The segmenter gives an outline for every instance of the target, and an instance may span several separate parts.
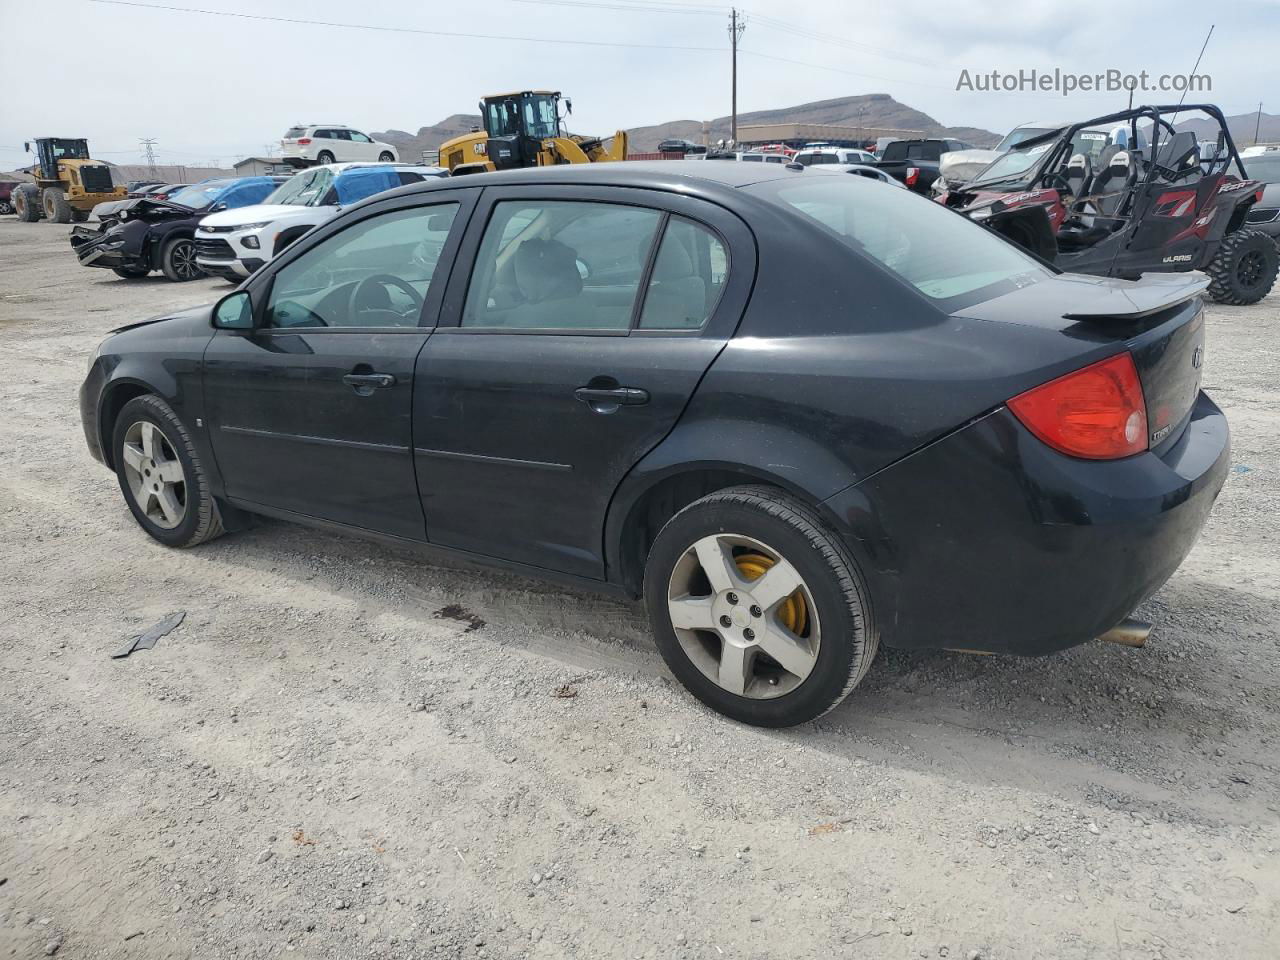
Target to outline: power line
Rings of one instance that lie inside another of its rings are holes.
[[[134,0],[87,0],[92,3],[174,12],[299,25],[308,25],[391,33],[435,36],[456,39],[481,39],[597,47],[674,50],[719,53],[722,48],[661,44],[650,44],[616,41],[575,40],[565,38],[456,32],[407,27],[389,26],[283,17],[138,2]]]

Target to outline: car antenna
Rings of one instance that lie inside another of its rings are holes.
[[[1212,23],[1207,34],[1188,78],[1178,102],[1179,109],[1185,100],[1187,89],[1190,85],[1190,76],[1193,76],[1198,68],[1208,43],[1216,26]],[[1176,117],[1181,110],[1175,109],[1173,116]]]

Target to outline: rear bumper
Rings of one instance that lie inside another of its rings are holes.
[[[1060,455],[1036,439],[1003,407],[824,502],[864,569],[881,638],[891,646],[972,649],[1023,655],[1045,654],[1088,641],[1114,626],[1166,582],[1190,551],[1223,484],[1229,464],[1229,431],[1224,414],[1201,392],[1183,435],[1161,454],[1147,453],[1117,461],[1091,462]]]

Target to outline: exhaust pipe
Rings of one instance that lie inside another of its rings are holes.
[[[1097,638],[1104,642],[1138,648],[1145,647],[1149,635],[1153,627],[1151,623],[1130,617],[1125,619],[1119,624]]]

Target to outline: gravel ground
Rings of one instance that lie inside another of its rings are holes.
[[[86,454],[75,400],[88,353],[112,326],[218,296],[225,282],[126,281],[75,265],[64,226],[0,221],[0,608],[0,956],[91,958],[441,957],[888,958],[1274,958],[1280,954],[1280,619],[1278,293],[1256,308],[1210,308],[1206,384],[1233,422],[1235,467],[1200,542],[1171,582],[1138,613],[1157,624],[1145,651],[1095,643],[1039,660],[883,651],[861,689],[820,723],[778,733],[738,726],[703,709],[666,674],[637,608],[509,575],[431,560],[274,521],[189,552],[169,551],[146,538],[130,518],[112,477]],[[153,649],[111,661],[121,641],[178,609],[188,616]]]

